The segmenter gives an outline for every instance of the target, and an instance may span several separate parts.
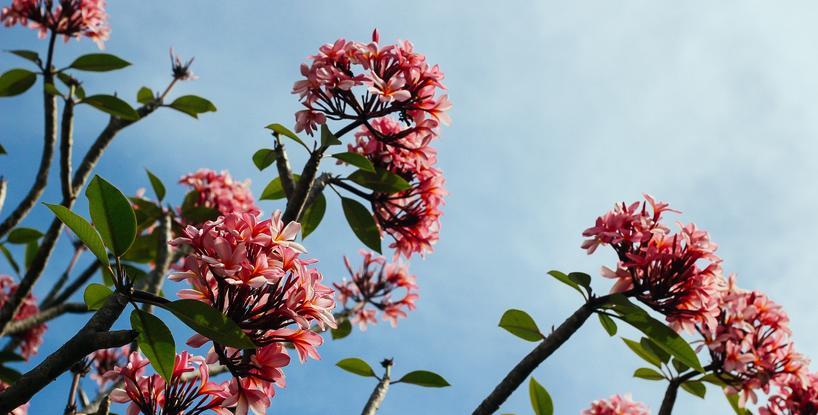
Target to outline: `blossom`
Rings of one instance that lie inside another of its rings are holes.
[[[745,291],[735,287],[732,277],[730,287],[720,303],[721,312],[716,321],[705,324],[698,330],[703,334],[713,363],[717,369],[715,373],[728,385],[729,390],[742,393],[742,401],[750,400],[756,403],[757,397],[755,391],[760,389],[769,394],[771,386],[782,385],[792,385],[793,382],[804,383],[807,376],[806,372],[807,360],[795,351],[793,343],[790,337],[789,320],[787,315],[780,306],[758,291]]]
[[[12,4],[0,10],[0,20],[8,27],[18,24],[38,30],[40,37],[45,37],[49,31],[62,35],[66,41],[73,36],[78,39],[84,36],[93,39],[102,50],[104,41],[108,38],[110,29],[107,23],[107,15],[105,11],[105,0],[12,0]]]
[[[769,398],[766,406],[759,409],[760,415],[813,415],[818,414],[818,374],[813,373],[806,376],[806,382],[796,378],[791,378],[786,382],[781,385],[779,391]]]
[[[583,411],[581,415],[649,415],[649,411],[646,405],[642,403],[633,401],[629,395],[615,395],[606,400],[597,400],[592,402],[591,407]]]
[[[276,212],[271,219],[264,220],[250,213],[232,213],[204,223],[199,227],[188,225],[179,237],[170,243],[175,246],[187,246],[189,253],[177,271],[170,276],[174,281],[187,280],[191,285],[189,289],[180,291],[179,297],[195,299],[210,304],[236,323],[259,348],[255,350],[236,350],[214,343],[209,359],[227,365],[233,374],[243,378],[251,378],[270,392],[273,384],[283,386],[283,373],[277,370],[290,362],[281,344],[290,343],[294,345],[302,361],[308,356],[319,358],[315,348],[321,344],[320,336],[309,332],[315,323],[319,328],[335,327],[333,290],[321,283],[323,275],[311,265],[317,261],[299,257],[305,249],[294,241],[300,228],[297,223],[284,224],[280,219],[281,212]],[[208,341],[202,336],[194,336],[188,343],[198,347]]]
[[[126,345],[121,347],[97,350],[90,355],[91,363],[91,370],[90,377],[98,383],[101,390],[108,382],[118,380],[118,376],[112,377],[114,368],[127,364],[130,355],[130,347]],[[138,357],[138,354],[133,354]]]
[[[308,134],[312,134],[316,124],[322,124],[328,119],[345,119],[366,120],[395,115],[408,125],[407,129],[411,131],[422,129],[424,121],[432,119],[448,124],[450,120],[447,114],[451,106],[446,95],[437,95],[446,88],[441,82],[444,76],[437,65],[427,63],[425,56],[415,51],[411,41],[402,41],[389,45],[380,45],[380,35],[375,29],[370,42],[359,42],[340,39],[320,47],[317,54],[309,57],[310,63],[301,65],[300,70],[303,79],[296,81],[291,92],[297,95],[306,109],[296,113],[296,131],[306,130]]]
[[[618,258],[615,269],[603,267],[602,276],[616,280],[611,292],[623,292],[634,296],[653,309],[664,314],[670,325],[678,330],[694,331],[698,323],[712,323],[719,313],[719,299],[726,290],[726,280],[723,276],[720,259],[715,253],[717,245],[710,240],[708,233],[691,224],[685,225],[679,224],[679,231],[674,233],[662,222],[664,212],[679,212],[669,208],[667,203],[657,201],[648,195],[644,195],[645,202],[623,203],[615,205],[614,209],[597,218],[595,225],[582,232],[586,238],[581,247],[591,254],[600,246],[607,245],[612,247]]]
[[[199,78],[190,70],[190,66],[191,66],[195,58],[190,58],[187,62],[183,62],[179,56],[175,54],[172,47],[169,52],[172,66],[172,73],[173,79],[178,80],[186,81],[187,80],[195,80]]]
[[[227,384],[218,384],[209,380],[209,369],[203,358],[191,355],[184,351],[176,355],[171,377],[167,382],[158,374],[147,376],[140,374],[147,362],[138,356],[138,352],[133,353],[126,366],[114,368],[113,372],[123,378],[125,387],[114,389],[110,395],[112,401],[119,403],[129,403],[127,414],[132,415],[140,413],[148,415],[171,414],[200,414],[210,410],[223,415],[232,414],[222,403],[230,396]],[[184,376],[193,371],[198,371],[198,376]]]
[[[187,186],[196,193],[188,194],[192,199],[192,207],[214,209],[221,214],[227,214],[235,212],[245,212],[257,215],[261,211],[256,205],[252,194],[249,189],[250,181],[236,182],[227,171],[218,172],[207,169],[200,169],[195,172],[184,175],[178,182]],[[186,206],[181,209],[184,216]]]
[[[22,332],[11,335],[19,344],[20,355],[27,360],[38,352],[39,347],[43,342],[43,335],[47,329],[47,325],[43,323],[32,327]],[[14,320],[23,320],[39,314],[39,308],[37,304],[36,299],[32,294],[28,294],[22,303],[17,313],[14,317]],[[2,307],[9,298],[12,297],[17,289],[18,285],[11,276],[5,275],[0,275],[0,307]]]
[[[374,192],[371,197],[371,203],[375,218],[381,230],[395,240],[389,246],[396,250],[396,255],[402,255],[409,259],[413,253],[425,254],[431,252],[439,237],[441,210],[446,193],[442,171],[435,167],[437,160],[435,150],[427,145],[431,139],[425,130],[406,130],[392,118],[384,117],[373,120],[370,124],[372,128],[363,127],[357,132],[355,144],[349,144],[349,151],[356,152],[367,157],[377,169],[388,171],[402,178],[410,185],[408,189],[394,193]],[[432,120],[427,120],[426,124],[437,124]],[[387,140],[383,137],[392,137]]]
[[[340,283],[335,283],[339,300],[348,311],[352,322],[358,324],[361,330],[365,330],[368,324],[377,322],[376,315],[376,310],[381,310],[383,319],[389,321],[393,327],[397,325],[397,318],[406,318],[407,312],[415,309],[415,303],[418,298],[416,280],[415,276],[409,274],[408,265],[401,262],[387,263],[386,258],[361,249],[360,253],[363,257],[363,263],[360,270],[354,271],[348,258],[344,257],[344,262],[351,276],[350,280],[345,279]],[[403,292],[401,298],[393,298],[399,292]],[[346,302],[351,302],[353,306],[347,309]]]

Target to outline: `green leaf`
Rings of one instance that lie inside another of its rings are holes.
[[[194,95],[188,95],[177,98],[169,106],[172,108],[189,115],[194,118],[198,118],[198,114],[209,112],[215,112],[218,110],[211,101]]]
[[[275,161],[277,157],[275,151],[272,149],[261,149],[256,151],[252,157],[253,162],[257,168],[261,171],[270,166]]]
[[[120,257],[131,247],[136,237],[137,222],[133,208],[129,199],[117,188],[97,175],[92,180],[88,186],[85,193],[89,203],[90,215],[105,244],[115,256]]]
[[[142,234],[137,237],[131,247],[120,259],[140,263],[149,263],[156,260],[158,240],[158,234],[150,233],[152,234]]]
[[[109,263],[108,256],[99,233],[82,217],[72,212],[64,206],[53,204],[45,204],[65,225],[69,227],[84,244],[97,258],[106,268]]]
[[[652,340],[648,338],[643,337],[640,341],[640,343],[644,350],[645,350],[656,356],[663,363],[668,363],[671,357],[668,352],[667,352],[659,346]]]
[[[722,388],[726,387],[726,383],[713,373],[710,373],[706,375],[698,379],[698,380],[702,382],[706,382]]]
[[[702,382],[698,381],[688,381],[681,384],[682,389],[683,389],[691,394],[700,398],[704,399],[706,395],[706,386]]]
[[[661,362],[659,358],[654,354],[649,351],[645,350],[640,343],[626,338],[621,338],[625,343],[636,355],[640,357],[647,362],[657,367],[661,368]]]
[[[567,275],[559,271],[555,270],[550,270],[547,274],[553,277],[559,281],[573,288],[578,292],[584,296],[585,295],[577,282],[572,279]]]
[[[394,173],[381,169],[377,169],[375,173],[368,172],[363,170],[357,170],[348,176],[348,179],[362,186],[377,192],[391,194],[407,190],[411,188],[410,183],[400,176]]]
[[[121,69],[130,65],[130,63],[114,55],[103,53],[93,53],[81,56],[72,62],[69,67],[78,70],[96,72],[103,72]]]
[[[326,124],[321,124],[321,145],[324,147],[328,147],[334,145],[338,145],[342,143],[329,129]]]
[[[653,369],[649,368],[640,368],[635,371],[633,375],[634,377],[653,381],[666,379],[663,375]]]
[[[7,154],[7,153],[4,147],[0,144],[0,155],[4,155]]]
[[[529,394],[532,407],[535,415],[553,415],[553,402],[547,390],[539,384],[533,376],[531,376],[529,384]]]
[[[138,113],[126,102],[115,96],[109,95],[93,95],[83,99],[80,103],[90,105],[106,113],[127,121],[134,121],[140,118]]]
[[[362,204],[353,199],[341,197],[342,207],[347,221],[354,233],[362,243],[374,251],[381,253],[381,235],[372,215]]]
[[[160,203],[164,199],[166,192],[165,186],[159,178],[153,174],[150,170],[146,169],[147,174],[152,187]]]
[[[7,239],[8,242],[14,244],[24,244],[35,241],[39,240],[43,235],[43,233],[35,229],[22,227],[23,228],[17,228],[11,231],[8,236]]]
[[[265,186],[259,199],[262,200],[276,200],[285,198],[286,196],[280,176],[272,180]],[[293,181],[297,181],[295,177]]]
[[[620,314],[622,319],[639,330],[656,343],[656,345],[663,349],[681,362],[700,372],[705,372],[702,367],[695,352],[686,341],[673,330],[663,323],[653,318],[646,312],[629,301],[622,295],[612,297],[611,307]]]
[[[599,313],[598,315],[600,323],[608,334],[608,335],[612,337],[616,335],[618,329],[616,323],[612,318],[605,314]]]
[[[24,264],[26,269],[29,269],[39,249],[39,245],[36,240],[27,243],[26,246],[24,258]]]
[[[531,342],[534,342],[542,340],[543,336],[539,330],[535,321],[525,311],[514,309],[508,309],[502,316],[498,325],[502,328],[508,331],[518,337]]]
[[[15,272],[19,274],[20,270],[18,263],[15,260],[12,254],[5,246],[5,245],[0,244],[0,251],[15,271]]]
[[[222,313],[204,302],[190,299],[181,299],[161,306],[173,313],[179,319],[198,333],[220,344],[241,349],[253,349],[257,347],[237,324]]]
[[[104,305],[109,296],[114,293],[107,287],[101,284],[93,283],[86,287],[83,295],[84,301],[89,310],[98,310]]]
[[[0,97],[4,97],[15,96],[23,93],[29,89],[36,81],[37,76],[36,73],[22,69],[11,69],[0,76]]]
[[[346,337],[351,333],[352,329],[351,323],[350,323],[349,319],[343,319],[338,325],[336,329],[331,329],[331,336],[333,340],[337,340],[342,339]]]
[[[186,195],[183,201],[181,208],[182,217],[192,223],[202,223],[210,220],[214,220],[220,216],[220,212],[216,209],[203,206],[197,206],[199,197],[199,193],[197,191],[193,190]]]
[[[319,226],[324,216],[326,209],[326,199],[322,192],[320,193],[313,203],[304,212],[301,217],[302,233],[302,240],[310,234]]]
[[[681,373],[686,371],[690,368],[688,366],[674,358],[674,359],[671,360],[672,365],[675,369],[677,372]]]
[[[138,309],[134,309],[130,316],[130,320],[132,329],[138,332],[137,342],[140,348],[153,366],[156,372],[168,382],[171,378],[176,355],[175,348],[175,344],[172,333],[164,323],[157,317]]]
[[[424,387],[432,387],[437,388],[450,386],[450,384],[441,376],[433,372],[424,370],[418,370],[407,373],[396,382],[406,383]]]
[[[45,83],[44,88],[45,92],[51,95],[60,97],[64,97],[63,93],[52,83]]]
[[[289,138],[306,147],[306,144],[293,132],[282,125],[277,123],[273,123],[266,126],[265,128],[272,131],[276,137],[282,135]]]
[[[137,102],[144,105],[149,103],[154,100],[154,94],[152,90],[144,86],[138,90],[137,95]]]
[[[375,173],[375,168],[371,161],[367,158],[359,153],[351,152],[344,152],[340,153],[336,153],[331,156],[350,165],[357,167],[362,170],[368,172]]]
[[[361,359],[357,358],[347,358],[343,359],[336,363],[336,366],[351,373],[366,377],[376,377],[375,373],[369,364]]]
[[[24,361],[25,359],[24,357],[15,353],[11,351],[5,350],[0,350],[0,363],[19,361]]]
[[[21,376],[20,372],[14,369],[4,366],[0,366],[0,381],[7,384],[11,384],[17,381]]]
[[[584,287],[589,294],[591,291],[590,282],[591,284],[591,276],[585,273],[577,272],[573,272],[568,274],[568,278],[570,279],[580,286]]]
[[[39,65],[41,61],[37,52],[29,50],[10,50],[6,51],[17,56],[35,63]]]

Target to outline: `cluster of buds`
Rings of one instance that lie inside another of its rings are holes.
[[[249,188],[250,184],[248,179],[243,182],[235,181],[227,171],[218,172],[207,169],[201,169],[182,176],[179,183],[188,187],[194,192],[195,199],[193,203],[193,207],[213,209],[223,216],[234,212],[258,215],[261,211],[256,205],[252,194]]]
[[[726,289],[726,280],[723,276],[720,258],[715,255],[717,245],[710,241],[708,233],[696,228],[695,224],[681,225],[679,233],[671,233],[669,228],[662,223],[663,212],[678,212],[670,209],[666,203],[658,202],[648,195],[644,195],[646,201],[629,204],[617,204],[614,209],[597,218],[595,225],[582,233],[588,239],[581,245],[590,255],[601,245],[610,245],[619,257],[615,270],[603,266],[602,275],[616,280],[611,292],[620,292],[632,295],[653,309],[665,315],[670,325],[678,330],[685,329],[692,332],[698,324],[713,324],[720,311],[718,307],[719,300]]]
[[[294,241],[301,227],[295,222],[284,225],[279,211],[271,219],[263,220],[250,213],[232,213],[204,223],[201,227],[187,226],[180,237],[170,243],[175,246],[186,246],[189,252],[176,272],[171,275],[172,280],[187,280],[192,288],[180,290],[178,294],[181,298],[194,299],[211,305],[239,325],[258,348],[253,350],[236,350],[214,343],[208,359],[226,365],[233,375],[241,380],[240,391],[250,388],[270,394],[274,384],[283,385],[283,376],[278,369],[290,363],[282,344],[291,343],[298,351],[302,361],[308,356],[318,358],[316,347],[322,343],[322,338],[311,330],[314,321],[321,329],[336,326],[332,311],[335,306],[332,289],[322,284],[322,274],[310,266],[317,261],[298,257],[304,252],[304,248]],[[198,347],[210,341],[199,334],[187,341],[190,346]]]
[[[323,45],[316,55],[310,57],[312,63],[301,65],[301,73],[305,78],[296,82],[292,93],[298,94],[305,109],[296,113],[296,131],[304,131],[311,134],[328,119],[341,120],[368,120],[396,113],[401,120],[414,127],[407,130],[404,134],[422,130],[431,135],[440,122],[449,123],[447,112],[451,106],[446,95],[436,96],[437,92],[445,88],[442,83],[443,75],[438,66],[430,66],[423,55],[415,52],[411,42],[403,41],[393,45],[380,46],[378,30],[374,30],[371,43],[356,42],[339,39],[332,44]],[[361,102],[356,97],[356,87],[364,88]]]
[[[79,38],[85,36],[96,42],[99,47],[103,49],[103,42],[108,39],[109,31],[105,9],[105,0],[13,0],[11,5],[3,8],[0,14],[0,20],[8,27],[19,24],[39,31],[40,37],[46,37],[49,31],[55,34],[63,35],[66,41],[72,37]]]
[[[12,335],[14,341],[19,343],[19,351],[21,356],[27,360],[38,352],[39,347],[43,342],[43,336],[47,329],[47,325],[44,323],[32,327],[22,332]],[[38,314],[39,310],[35,297],[30,293],[23,301],[17,313],[14,317],[14,320],[23,320]],[[0,275],[0,307],[2,307],[9,298],[12,297],[18,285],[11,276],[5,275]]]
[[[807,375],[806,370],[807,360],[795,350],[790,335],[788,316],[779,305],[773,302],[762,293],[755,291],[746,291],[736,288],[731,277],[729,292],[724,295],[720,305],[721,312],[716,322],[700,328],[711,356],[712,361],[717,368],[716,373],[727,385],[732,392],[741,392],[743,401],[757,402],[755,391],[761,390],[768,394],[772,386],[787,385],[792,383],[805,384]]]
[[[582,411],[582,415],[649,415],[649,411],[646,405],[642,403],[633,401],[629,395],[615,395],[607,399],[593,401],[590,408]]]
[[[124,387],[114,389],[110,395],[112,401],[119,403],[129,403],[128,414],[142,413],[146,415],[177,414],[196,415],[211,411],[221,415],[230,415],[234,413],[228,409],[230,394],[229,386],[226,382],[221,384],[209,381],[209,369],[203,358],[189,355],[186,351],[176,355],[171,377],[167,381],[157,374],[146,376],[143,371],[148,362],[137,352],[130,354],[128,363],[122,367],[116,367],[105,376],[113,378],[120,378],[124,380]],[[188,374],[198,370],[198,376],[189,376]]]
[[[364,250],[359,251],[363,257],[363,264],[358,271],[353,270],[348,258],[344,257],[345,264],[351,276],[349,280],[345,279],[340,283],[334,284],[338,294],[338,302],[342,304],[349,314],[352,322],[358,324],[361,330],[365,330],[368,324],[377,322],[377,310],[381,311],[383,319],[389,321],[393,327],[396,326],[398,318],[405,318],[408,311],[414,310],[416,301],[418,297],[415,276],[409,274],[408,265],[400,262],[387,263],[386,258]],[[400,299],[393,299],[397,291],[403,291]],[[353,304],[352,308],[347,308],[347,302]]]

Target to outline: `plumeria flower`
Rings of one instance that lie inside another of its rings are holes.
[[[39,348],[43,342],[43,338],[48,326],[44,323],[32,327],[20,333],[15,334],[11,336],[18,342],[18,348],[21,356],[27,360],[38,352]],[[35,297],[30,293],[23,301],[17,313],[14,317],[14,320],[22,320],[33,316],[39,314],[39,308]],[[0,308],[4,305],[17,289],[18,285],[11,276],[5,275],[0,275]]]
[[[818,374],[810,373],[805,379],[801,379],[793,377],[778,385],[778,391],[768,398],[767,406],[759,408],[760,415],[813,415],[818,414]]]
[[[242,182],[235,181],[227,171],[218,172],[206,169],[201,169],[195,172],[184,175],[178,182],[188,187],[193,191],[197,192],[197,198],[195,202],[195,207],[212,208],[222,214],[227,214],[235,212],[245,212],[258,215],[260,211],[249,188],[250,184],[249,179]]]
[[[110,29],[107,23],[107,15],[105,11],[105,0],[13,0],[11,4],[0,11],[0,20],[8,27],[18,24],[29,27],[38,31],[41,38],[47,37],[48,32],[62,35],[66,41],[72,37],[79,38],[86,37],[96,42],[100,49],[104,48],[103,42],[108,39]]]
[[[593,401],[590,408],[582,411],[582,415],[649,415],[650,413],[647,407],[642,403],[633,401],[629,395],[615,395],[605,400],[599,400]]]
[[[184,81],[189,80],[195,80],[199,78],[190,70],[190,68],[195,58],[190,58],[187,62],[183,62],[179,56],[175,54],[172,47],[169,52],[172,66],[172,73],[173,79],[178,80]]]

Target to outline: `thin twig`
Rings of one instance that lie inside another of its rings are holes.
[[[77,278],[58,295],[57,295],[50,301],[46,303],[45,302],[41,308],[57,304],[63,303],[76,292],[85,285],[85,283],[93,277],[99,269],[100,265],[98,261],[94,260]]]
[[[89,311],[84,303],[62,303],[44,310],[28,318],[13,321],[8,324],[6,330],[6,335],[15,335],[26,331],[36,326],[44,323],[67,313],[85,313]]]

